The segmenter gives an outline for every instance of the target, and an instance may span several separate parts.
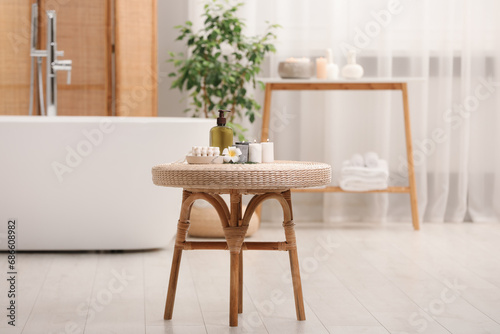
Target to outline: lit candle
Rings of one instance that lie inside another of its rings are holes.
[[[327,77],[327,69],[326,71],[327,66],[327,62],[325,58],[321,57],[316,59],[316,68],[317,78],[320,79],[326,79]]]
[[[296,59],[292,57],[288,58],[286,60],[287,63],[296,62]]]
[[[249,144],[249,162],[260,163],[262,162],[262,145],[263,144],[254,142]]]
[[[262,145],[262,161],[263,163],[267,163],[274,162],[274,144],[273,142],[269,142],[269,138],[267,141],[268,142],[264,142],[260,145]]]

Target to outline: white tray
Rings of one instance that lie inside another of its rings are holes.
[[[187,155],[186,157],[186,161],[190,164],[222,164],[223,162],[223,157],[221,156],[197,156]]]

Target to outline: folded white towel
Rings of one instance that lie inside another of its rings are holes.
[[[367,168],[378,168],[379,164],[379,157],[377,153],[375,152],[366,152],[364,155],[364,163]]]
[[[342,190],[349,191],[354,191],[359,192],[375,190],[380,190],[387,189],[388,185],[387,181],[379,180],[375,180],[357,179],[353,177],[351,178],[345,178],[340,181],[340,186]]]
[[[364,167],[365,163],[362,155],[358,154],[354,154],[354,156],[353,154],[350,160],[349,160],[352,166],[360,167]]]
[[[372,168],[353,166],[350,161],[345,161],[341,169],[341,178],[350,176],[371,177],[383,177],[387,179],[389,175],[388,166],[386,161],[382,159],[379,159],[377,168]]]
[[[381,159],[377,159],[376,167],[371,168],[367,167],[354,166],[351,160],[345,161],[341,169],[340,182],[340,187],[344,190],[361,192],[366,191],[387,189],[388,185],[389,174],[387,161]]]

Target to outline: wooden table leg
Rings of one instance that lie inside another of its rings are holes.
[[[231,252],[230,255],[231,259],[230,270],[231,271],[230,276],[230,307],[229,311],[230,315],[230,326],[235,327],[233,326],[238,326],[238,299],[239,291],[238,293],[239,287],[239,254],[235,252]]]
[[[243,311],[243,252],[240,248],[239,256],[238,275],[238,313],[242,313]],[[238,213],[237,211],[238,224],[241,228],[242,218],[243,213],[242,211],[242,207],[241,194],[239,198],[238,196],[239,204],[237,207]]]
[[[242,278],[240,278],[240,273],[242,270],[242,262],[240,265],[240,260],[242,251],[241,249],[248,226],[241,226],[242,218],[242,194],[236,190],[230,192],[231,211],[230,214],[229,226],[224,229],[226,239],[230,253],[230,292],[229,323],[231,327],[238,326],[238,313],[241,308],[240,304],[242,301]]]
[[[406,140],[407,162],[408,162],[408,173],[410,193],[410,198],[412,217],[412,221],[414,230],[419,230],[419,226],[418,203],[415,176],[413,154],[412,140],[411,131],[411,125],[409,109],[408,94],[407,87],[407,83],[402,83],[401,89],[402,91],[403,106],[404,112],[405,134]]]
[[[301,282],[299,264],[297,250],[296,248],[288,250],[290,263],[295,301],[296,308],[296,312],[297,320],[301,321],[306,320],[302,289]]]
[[[291,270],[292,280],[294,292],[296,311],[297,320],[301,321],[306,320],[301,281],[298,257],[296,242],[296,238],[294,229],[293,214],[290,189],[282,194],[288,204],[290,212],[290,221],[283,221],[283,225],[285,232],[285,236],[287,244],[290,249],[288,250]]]
[[[243,311],[243,251],[240,251],[239,258],[239,269],[238,276],[239,280],[238,293],[239,291],[238,298],[238,313],[242,313]]]
[[[189,218],[191,211],[191,205],[188,205],[187,200],[191,196],[191,192],[183,189],[182,196],[181,212],[177,226],[177,234],[175,238],[175,242],[174,255],[172,259],[172,266],[170,269],[170,278],[168,282],[167,299],[165,306],[165,312],[163,315],[163,319],[167,320],[171,320],[174,311],[175,293],[177,289],[177,281],[179,277],[179,270],[181,266],[181,262],[183,246],[184,241],[186,241],[187,232],[189,228]]]
[[[164,320],[171,320],[172,318],[178,277],[181,261],[183,247],[182,244],[186,239],[187,232],[189,228],[189,218],[191,206],[182,205],[181,209],[180,218],[177,227],[177,232],[175,245],[171,268],[165,308],[164,315]],[[184,190],[183,193],[183,205],[191,193]]]
[[[182,253],[182,249],[178,248],[175,248],[173,257],[172,262],[168,289],[167,294],[166,305],[164,315],[164,320],[171,320],[172,318],[175,299],[176,290],[180,266]]]

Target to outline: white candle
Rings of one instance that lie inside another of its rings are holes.
[[[339,70],[338,65],[333,63],[329,63],[327,66],[327,79],[330,80],[334,80],[338,79]]]
[[[327,70],[326,72],[327,63],[326,59],[322,57],[316,59],[316,69],[317,79],[326,79],[327,77]]]
[[[273,142],[269,142],[269,138],[268,141],[261,144],[262,146],[262,161],[263,163],[267,163],[274,162],[274,144]]]
[[[333,54],[331,49],[329,48],[327,49],[326,50],[326,55],[327,63],[333,63]]]
[[[249,161],[252,162],[257,163],[261,163],[262,161],[262,145],[263,144],[254,142],[249,144]]]

